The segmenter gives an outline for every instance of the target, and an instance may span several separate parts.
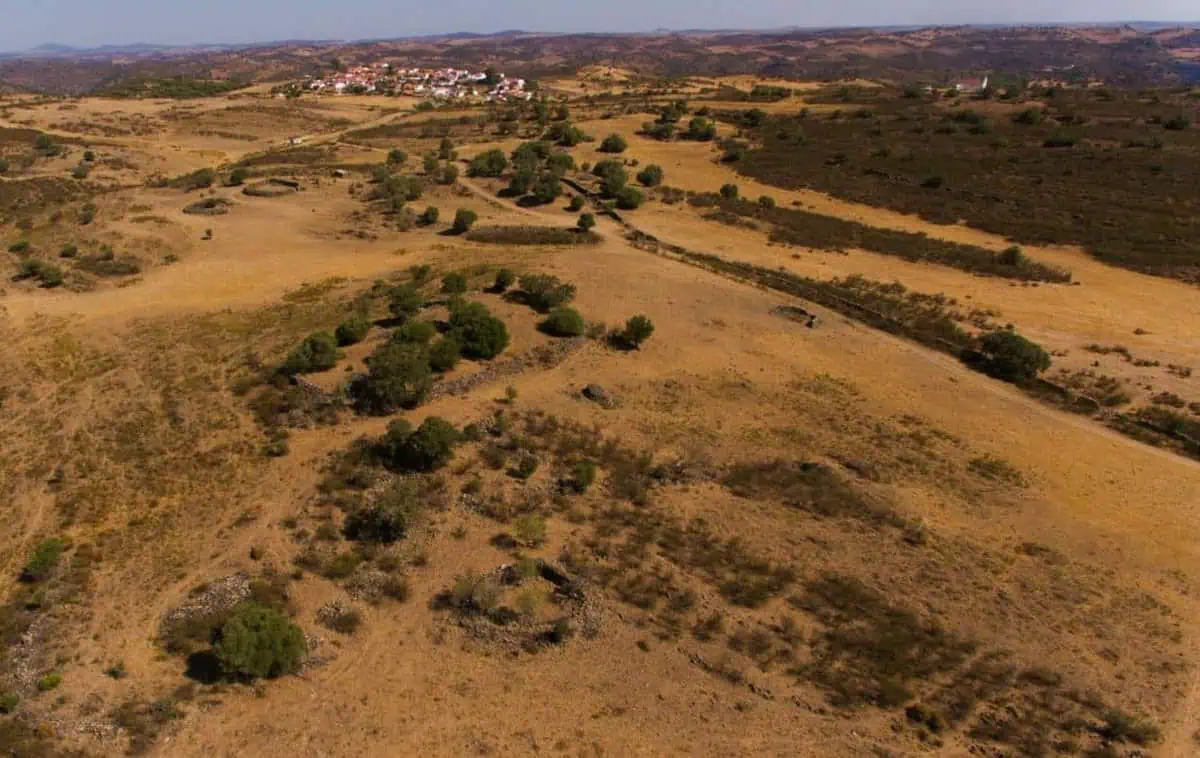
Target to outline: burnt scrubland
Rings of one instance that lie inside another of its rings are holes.
[[[1010,99],[930,96],[918,89],[911,98],[898,91],[830,88],[818,102],[839,106],[837,111],[767,118],[758,126],[746,127],[759,144],[735,164],[738,172],[781,187],[817,189],[847,199],[916,214],[939,223],[963,223],[1025,243],[1079,245],[1102,261],[1148,273],[1197,282],[1200,258],[1195,224],[1200,197],[1193,179],[1200,167],[1200,129],[1194,123],[1195,100],[1188,91],[1036,90]],[[743,116],[730,112],[725,119],[742,125]]]

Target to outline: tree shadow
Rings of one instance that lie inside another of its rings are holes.
[[[187,668],[185,672],[186,677],[202,684],[210,685],[219,682],[223,676],[219,660],[213,651],[209,650],[191,654],[187,660]]]

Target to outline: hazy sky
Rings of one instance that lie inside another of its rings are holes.
[[[541,31],[647,31],[657,28],[758,28],[797,25],[860,25],[1049,22],[1135,20],[1198,20],[1200,5],[1196,0],[1142,0],[1136,3],[1109,0],[825,0],[610,0],[594,3],[563,0],[245,0],[0,0],[0,50],[23,50],[47,42],[89,46],[110,43],[254,42],[293,38],[349,39],[465,31],[482,32],[516,28]]]

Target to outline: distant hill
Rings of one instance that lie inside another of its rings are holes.
[[[828,28],[784,28],[762,31],[724,31],[698,30],[635,34],[551,34],[512,30],[486,34],[466,33],[360,41],[292,40],[246,44],[167,46],[140,43],[83,49],[48,43],[25,53],[0,56],[0,79],[34,91],[77,95],[121,85],[124,81],[187,77],[209,80],[280,81],[319,71],[335,59],[347,64],[391,57],[432,66],[493,64],[532,78],[563,74],[587,65],[619,65],[651,76],[754,74],[822,79],[865,78],[945,83],[954,78],[986,74],[1032,79],[1068,69],[1074,77],[1104,81],[1117,86],[1171,83],[1194,80],[1194,57],[1200,28],[1137,21],[1129,24],[1085,25]]]

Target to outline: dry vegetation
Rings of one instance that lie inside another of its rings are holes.
[[[371,97],[279,103],[257,87],[207,95],[182,105],[144,99],[72,102],[77,131],[53,129],[61,102],[21,99],[0,120],[0,149],[29,165],[0,180],[0,505],[14,525],[0,544],[0,751],[17,755],[916,755],[1131,757],[1193,754],[1199,695],[1193,543],[1200,433],[1188,225],[1194,189],[1180,184],[1195,127],[1166,135],[1163,148],[1179,158],[1154,180],[1117,186],[1092,165],[1160,148],[1072,147],[1093,156],[1064,177],[1040,158],[1052,148],[986,140],[1044,128],[989,115],[991,135],[968,133],[967,109],[892,91],[819,89],[749,77],[670,81],[600,66],[558,83],[570,101],[445,113],[395,111]],[[644,133],[647,112],[724,112],[711,141]],[[1097,99],[1070,89],[1055,96],[1085,115],[1084,127],[1125,133],[1163,127],[1107,123]],[[841,144],[872,130],[911,157],[868,156]],[[883,213],[874,204],[928,215],[953,203],[969,227]],[[128,168],[99,167],[85,182],[67,174],[91,150]],[[1082,218],[1064,229],[1032,214],[1028,204]],[[1150,97],[1115,93],[1105,108],[1150,109]],[[1143,216],[1127,191],[1149,204],[1173,192],[1173,207]],[[1103,242],[1094,258],[1039,244]],[[949,156],[965,156],[976,185],[964,192]],[[884,161],[892,179],[854,170],[857,161]],[[908,186],[934,168],[946,188]],[[1126,218],[1127,236],[1087,218]],[[38,134],[51,134],[67,155],[50,155]]]

